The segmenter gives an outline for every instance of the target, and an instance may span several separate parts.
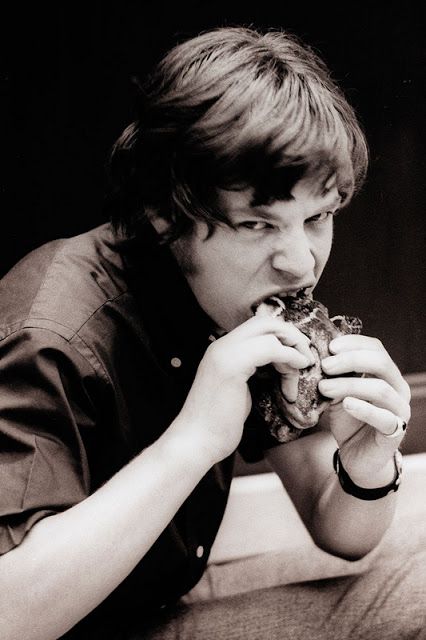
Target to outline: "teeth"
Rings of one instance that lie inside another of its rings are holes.
[[[303,288],[298,290],[285,292],[281,292],[264,300],[251,308],[256,315],[271,315],[272,312],[275,315],[280,315],[286,307],[284,300],[287,298],[299,299],[307,296],[307,288]],[[272,307],[270,300],[274,302],[274,312],[271,311]]]
[[[295,298],[304,297],[306,294],[306,288],[305,288],[294,291],[289,291],[279,295],[284,298],[287,297]]]

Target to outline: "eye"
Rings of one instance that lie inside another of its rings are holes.
[[[325,211],[317,214],[307,219],[306,222],[311,223],[321,223],[326,221],[332,216],[336,215],[338,211]]]
[[[244,221],[238,224],[238,228],[246,229],[254,231],[262,231],[269,228],[272,228],[272,225],[270,223],[263,221],[257,221],[253,220],[251,221]]]

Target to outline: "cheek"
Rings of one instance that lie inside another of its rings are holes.
[[[227,228],[218,228],[213,236],[203,242],[197,244],[197,262],[206,272],[210,273],[212,278],[219,278],[224,286],[225,276],[232,279],[233,273],[237,278],[238,274],[242,275],[252,267],[256,254],[255,247],[248,246],[246,242],[242,242],[238,235],[233,231]]]
[[[333,239],[333,231],[332,227],[322,234],[320,238],[316,238],[313,243],[312,251],[315,258],[316,266],[316,270],[319,276],[321,274],[329,258],[331,251]]]

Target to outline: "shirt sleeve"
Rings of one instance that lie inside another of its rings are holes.
[[[19,544],[33,525],[43,517],[63,511],[87,497],[90,491],[90,475],[82,435],[85,428],[93,428],[96,423],[96,411],[88,393],[95,375],[88,363],[59,335],[47,329],[26,329],[15,332],[0,342],[0,554],[5,553]]]

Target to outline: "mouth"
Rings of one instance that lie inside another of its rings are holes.
[[[312,291],[313,287],[311,286],[309,287],[305,287],[295,290],[282,290],[278,292],[275,292],[263,297],[254,303],[251,308],[254,314],[261,304],[270,301],[272,301],[274,305],[281,309],[285,309],[285,300],[291,298],[295,300],[300,300],[312,297]]]
[[[311,293],[312,288],[306,287],[295,290],[277,292],[273,297],[277,298],[281,300],[285,300],[285,298],[301,299],[309,297]]]

